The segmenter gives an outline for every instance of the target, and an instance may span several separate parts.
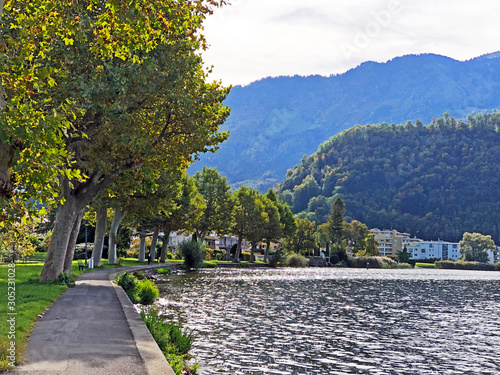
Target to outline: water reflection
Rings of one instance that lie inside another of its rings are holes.
[[[373,270],[327,269],[241,270],[221,269],[170,277],[159,283],[163,312],[172,319],[182,319],[189,328],[194,328],[199,334],[191,352],[202,365],[202,374],[467,374],[500,374],[500,273],[446,270]]]

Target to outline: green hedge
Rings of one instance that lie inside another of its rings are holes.
[[[462,261],[453,261],[448,260],[444,261],[437,261],[435,264],[436,268],[445,269],[475,270],[496,271],[500,271],[500,263],[491,264],[491,263],[470,262]]]
[[[381,268],[388,269],[397,267],[397,263],[393,260],[387,257],[377,256],[379,257],[348,257],[347,264],[349,267],[356,268]]]

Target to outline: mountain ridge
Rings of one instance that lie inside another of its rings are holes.
[[[418,120],[427,123],[446,112],[457,118],[463,118],[470,113],[493,112],[500,110],[500,78],[496,73],[500,67],[500,53],[496,52],[465,61],[460,61],[436,54],[408,55],[394,58],[384,63],[366,62],[344,73],[327,77],[315,75],[311,76],[273,77],[264,78],[245,86],[235,86],[224,103],[232,108],[232,113],[221,129],[230,131],[230,137],[215,154],[205,154],[190,169],[194,171],[199,170],[204,166],[215,167],[235,186],[245,184],[265,190],[285,178],[287,169],[298,163],[303,155],[309,155],[316,151],[318,145],[344,130],[359,124],[393,123],[398,124]]]

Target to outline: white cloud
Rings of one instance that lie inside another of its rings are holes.
[[[319,74],[326,75],[340,73],[356,66],[365,60],[385,61],[397,56],[413,53],[436,53],[463,60],[483,54],[500,50],[500,24],[496,19],[500,11],[500,3],[489,0],[423,0],[419,1],[397,0],[352,0],[348,2],[336,0],[311,0],[307,2],[295,0],[233,0],[231,5],[220,9],[205,22],[205,34],[211,47],[203,56],[208,65],[214,64],[213,79],[222,79],[225,84],[245,84],[266,76]]]

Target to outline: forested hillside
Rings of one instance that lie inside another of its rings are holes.
[[[320,144],[341,131],[357,125],[371,124],[384,122],[397,124],[419,119],[426,123],[446,112],[458,119],[473,113],[488,113],[500,110],[500,54],[491,54],[468,61],[462,62],[438,55],[412,55],[396,58],[385,63],[367,62],[343,74],[327,77],[316,76],[267,78],[243,87],[234,87],[224,103],[233,109],[230,116],[223,126],[223,130],[230,130],[230,137],[215,154],[203,155],[202,160],[193,166],[192,171],[201,170],[202,166],[217,167],[221,174],[227,176],[229,183],[238,185],[244,183],[264,191],[275,183],[282,181],[288,168],[299,162],[303,154],[311,155]]]
[[[287,172],[287,176],[280,186],[280,196],[292,206],[293,212],[318,223],[325,222],[334,198],[339,196],[345,201],[347,217],[366,223],[370,227],[391,228],[410,233],[424,239],[438,239],[458,241],[465,231],[491,234],[496,243],[500,245],[500,114],[469,116],[468,122],[458,121],[448,116],[440,118],[425,126],[419,121],[396,126],[387,124],[356,126],[333,137],[319,147],[318,151]]]

